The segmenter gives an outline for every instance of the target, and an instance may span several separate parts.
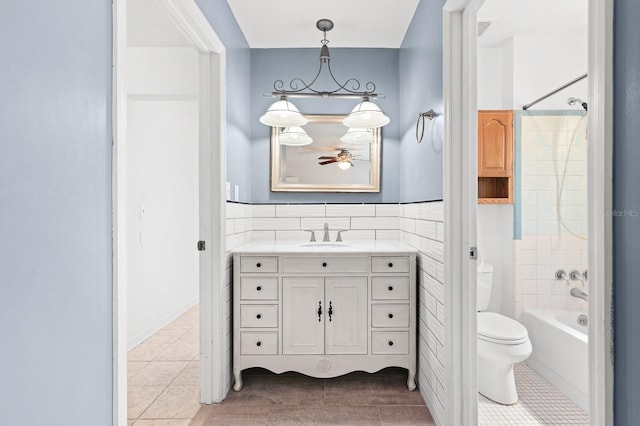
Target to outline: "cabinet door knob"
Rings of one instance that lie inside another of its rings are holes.
[[[259,261],[256,265],[257,268],[260,268],[262,266],[260,262]]]
[[[257,314],[256,317],[257,319],[261,319],[261,314]]]
[[[391,291],[393,291],[393,286],[388,286],[388,290]]]
[[[261,341],[258,341],[256,344],[256,346],[260,347],[262,345]]]
[[[261,286],[257,286],[256,289],[257,291],[261,291],[262,287]]]
[[[391,267],[389,268],[393,267],[393,263],[391,262],[389,262],[388,265],[388,267]]]
[[[323,262],[322,265],[323,267],[327,267],[327,263],[325,262]]]
[[[393,314],[391,313],[389,313],[388,316],[388,318],[391,318],[389,319],[393,318]]]
[[[390,340],[388,343],[389,346],[393,346],[394,342]]]

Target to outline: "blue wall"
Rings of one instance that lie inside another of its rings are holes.
[[[251,165],[252,169],[252,201],[257,203],[336,202],[398,202],[400,198],[399,193],[399,114],[398,49],[354,49],[336,48],[330,50],[333,73],[341,83],[351,77],[359,79],[362,84],[371,81],[375,83],[377,92],[385,94],[387,99],[375,101],[391,119],[391,123],[383,127],[381,193],[284,193],[270,192],[270,128],[259,123],[259,118],[275,99],[263,97],[263,93],[272,91],[274,80],[281,79],[287,84],[292,78],[299,77],[308,82],[316,75],[319,64],[319,48],[307,49],[251,49],[251,90],[252,94],[251,117],[252,151]],[[293,99],[292,101],[303,113],[318,114],[348,114],[357,103],[357,100]],[[313,87],[332,89],[335,83],[320,79]]]
[[[227,181],[232,185],[231,197],[234,197],[233,187],[237,184],[240,188],[240,197],[237,201],[251,202],[251,170],[249,166],[249,160],[251,156],[251,117],[248,112],[251,107],[250,76],[251,58],[249,46],[235,19],[227,2],[223,1],[212,1],[196,0],[198,5],[214,30],[225,46],[227,67],[226,84],[227,107],[226,116],[227,123],[226,164]]]
[[[95,426],[112,424],[111,130],[112,4],[110,0],[68,0],[61,2],[30,0],[1,0],[0,5],[0,177],[0,361],[0,425],[86,425],[88,420]]]
[[[620,426],[638,424],[640,417],[640,320],[640,262],[638,262],[640,250],[640,219],[637,215],[640,210],[640,139],[640,121],[637,117],[640,104],[640,56],[637,51],[640,44],[640,32],[637,25],[640,20],[640,3],[636,0],[616,0],[614,16],[614,91],[613,202],[614,212],[630,212],[633,216],[613,217],[613,225],[615,337],[615,425]]]
[[[401,151],[402,164],[400,179],[401,201],[410,202],[443,199],[443,115],[432,121],[425,120],[423,141],[419,145],[416,140],[416,123],[419,113],[434,109],[438,114],[443,114],[443,28],[441,12],[444,0],[422,0],[418,6],[402,44],[399,57],[400,105]]]

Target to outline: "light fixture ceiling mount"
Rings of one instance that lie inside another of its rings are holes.
[[[344,120],[343,124],[348,127],[365,129],[385,126],[391,121],[378,106],[373,103],[371,99],[384,99],[385,95],[376,93],[376,84],[368,80],[363,86],[358,79],[350,78],[343,83],[339,82],[334,75],[330,64],[329,41],[326,37],[326,33],[334,28],[334,23],[328,19],[321,19],[316,22],[317,29],[323,32],[323,39],[321,40],[320,65],[316,74],[309,84],[299,76],[291,79],[287,88],[282,80],[274,80],[273,91],[265,93],[264,96],[279,98],[260,118],[260,122],[268,126],[277,127],[303,126],[307,120],[287,98],[336,98],[361,99],[361,101]],[[326,65],[329,75],[337,87],[331,90],[318,90],[313,87]]]
[[[362,85],[358,79],[354,78],[349,78],[343,83],[338,82],[332,71],[330,61],[330,55],[328,45],[329,41],[326,37],[326,33],[334,28],[334,23],[329,19],[321,19],[316,22],[316,26],[323,34],[322,44],[320,54],[320,65],[316,74],[310,83],[306,83],[302,78],[296,77],[289,82],[289,87],[285,89],[285,83],[281,80],[274,80],[273,91],[264,95],[279,98],[285,97],[292,98],[301,98],[318,97],[327,98],[331,97],[350,98],[356,99],[360,98],[379,99],[384,99],[385,95],[376,93],[376,84],[370,81],[364,84],[364,90],[361,90]],[[319,77],[323,69],[325,64],[331,78],[337,86],[334,90],[317,90],[312,87]]]

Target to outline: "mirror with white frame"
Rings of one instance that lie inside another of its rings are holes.
[[[370,129],[350,129],[342,124],[345,115],[305,115],[309,122],[304,127],[307,137],[300,128],[282,128],[272,127],[271,136],[271,191],[279,192],[380,192],[380,162],[381,132],[380,128]]]

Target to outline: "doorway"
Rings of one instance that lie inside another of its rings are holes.
[[[114,3],[114,128],[113,166],[114,280],[114,425],[127,425],[127,350],[177,318],[192,317],[200,331],[184,331],[178,338],[187,339],[189,353],[180,354],[180,359],[192,355],[196,361],[200,385],[198,403],[210,403],[221,400],[225,394],[222,376],[223,354],[213,349],[222,347],[223,330],[211,324],[222,324],[222,284],[224,280],[224,240],[220,230],[224,228],[224,161],[225,129],[224,116],[225,94],[224,90],[225,54],[224,47],[194,2],[175,0],[119,0]],[[164,331],[164,337],[177,337],[178,330]]]
[[[449,118],[445,132],[448,148],[445,152],[445,170],[446,280],[449,284],[447,297],[449,306],[447,334],[450,344],[449,349],[451,377],[448,395],[450,399],[450,425],[477,424],[476,333],[476,262],[471,255],[477,253],[476,211],[477,183],[477,87],[476,61],[477,13],[483,2],[479,0],[465,1],[448,1],[445,7],[445,109]],[[611,95],[604,90],[611,87],[612,15],[611,2],[589,1],[589,10],[589,136],[590,144],[588,162],[589,199],[588,228],[589,237],[588,252],[590,281],[596,283],[590,293],[589,316],[589,369],[592,374],[589,385],[591,425],[603,425],[612,423],[612,370],[611,355],[608,347],[611,335],[611,270],[610,247],[611,221],[602,212],[610,211],[611,199]]]

